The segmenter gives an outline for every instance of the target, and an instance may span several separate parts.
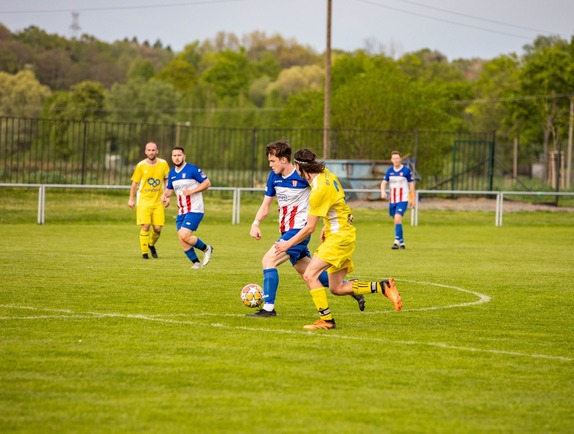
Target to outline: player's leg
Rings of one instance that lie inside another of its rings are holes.
[[[396,218],[397,210],[396,212],[397,207],[397,203],[389,203],[389,214],[392,219],[393,217],[394,229],[394,241],[392,247],[393,250],[398,250],[400,245],[400,242],[397,235],[397,227],[395,219]]]
[[[285,252],[277,254],[273,245],[267,252],[262,259],[263,275],[263,291],[264,305],[258,312],[251,314],[247,314],[247,316],[258,317],[269,317],[276,316],[276,312],[274,308],[279,281],[279,276],[277,267],[289,259],[289,255]]]
[[[159,204],[153,208],[152,217],[152,225],[153,230],[150,232],[149,249],[151,254],[153,258],[158,258],[157,250],[155,246],[161,234],[161,231],[165,223],[165,213],[163,205]]]
[[[308,330],[325,329],[331,329],[335,328],[335,322],[329,307],[326,292],[319,279],[320,274],[329,268],[330,264],[324,261],[319,256],[313,256],[304,273],[303,277],[310,291],[311,296],[319,314],[320,319],[313,324],[305,325],[304,329]]]
[[[355,280],[344,284],[345,292],[350,288],[354,294],[361,294],[378,293],[386,297],[393,303],[395,310],[399,311],[402,307],[402,299],[399,293],[393,278],[389,277],[380,281],[367,281]]]
[[[307,267],[311,260],[311,257],[305,256],[295,263],[294,267],[302,277]],[[360,294],[358,295],[351,292],[348,292],[344,294],[339,294],[333,293],[336,295],[350,295],[358,304],[359,310],[364,312],[365,308],[365,301],[364,296]],[[319,280],[324,287],[330,288],[331,277],[325,269],[319,277]],[[346,280],[343,280],[343,284],[347,282]]]
[[[201,268],[209,262],[213,251],[213,247],[204,243],[204,242],[192,233],[197,230],[204,215],[203,213],[186,213],[183,218],[178,233],[180,243],[186,255],[193,263],[193,269]],[[194,247],[204,252],[203,263],[200,263],[194,249]]]
[[[402,220],[403,216],[406,211],[408,207],[408,202],[401,202],[397,204],[394,216],[395,232],[395,245],[398,241],[398,245],[400,249],[405,249],[406,247],[404,240]]]
[[[140,247],[143,259],[149,259],[149,247],[150,237],[151,215],[151,209],[146,207],[138,206],[136,210],[137,223],[140,227],[139,237]]]

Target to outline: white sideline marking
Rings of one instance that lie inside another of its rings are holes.
[[[451,345],[438,342],[429,342],[407,341],[396,340],[381,338],[368,338],[335,334],[338,332],[321,333],[317,333],[306,331],[271,329],[266,329],[251,327],[240,326],[232,328],[238,330],[243,330],[253,332],[264,332],[269,333],[313,336],[321,338],[326,338],[372,342],[377,342],[386,344],[403,345],[412,345],[429,346],[443,349],[512,356],[565,361],[569,362],[574,360],[574,358],[541,354],[532,354],[513,351],[484,349]],[[195,321],[188,321],[163,318],[157,315],[106,313],[86,312],[85,314],[65,315],[45,315],[21,317],[15,317],[1,316],[0,320],[24,320],[47,319],[72,319],[117,318],[137,319],[171,324],[201,326],[206,326],[206,324]],[[18,309],[59,313],[73,313],[73,311],[60,309],[38,308],[27,306],[5,305],[0,305],[0,308]],[[225,327],[227,325],[220,323],[207,324],[208,327]],[[233,314],[223,316],[238,316]],[[187,316],[184,314],[176,314],[182,316]],[[201,314],[197,316],[205,316]]]

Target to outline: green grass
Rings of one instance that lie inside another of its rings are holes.
[[[404,300],[403,312],[393,312],[391,302],[376,295],[367,296],[367,310],[361,314],[351,298],[328,296],[339,328],[333,331],[310,333],[301,328],[318,317],[303,283],[288,263],[281,266],[276,318],[258,319],[243,316],[251,311],[240,304],[239,294],[243,284],[261,281],[260,259],[277,236],[276,222],[263,222],[264,240],[258,242],[248,237],[249,225],[261,198],[245,200],[241,225],[231,225],[230,200],[208,200],[208,213],[197,235],[216,247],[212,262],[203,270],[192,272],[178,244],[170,218],[158,245],[159,260],[141,261],[133,212],[127,208],[127,192],[110,194],[93,211],[83,194],[55,195],[45,226],[25,222],[23,215],[16,216],[18,198],[1,196],[0,290],[0,432],[109,433],[127,432],[260,433],[379,433],[574,432],[574,356],[574,260],[574,226],[568,213],[513,215],[513,223],[496,229],[493,213],[478,213],[426,211],[419,215],[419,227],[405,226],[408,250],[391,252],[392,224],[385,210],[355,210],[358,239],[353,277],[376,279],[390,275],[396,279]]]

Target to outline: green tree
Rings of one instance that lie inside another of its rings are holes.
[[[168,63],[165,68],[156,74],[155,78],[170,84],[179,92],[183,94],[190,94],[197,82],[197,72],[194,66],[183,59],[179,57]]]
[[[171,84],[156,79],[152,79],[147,81],[141,78],[130,79],[126,84],[117,84],[112,87],[108,95],[110,115],[111,119],[115,121],[152,123],[169,123],[174,121],[174,117],[180,101],[181,96]]]
[[[51,95],[51,91],[47,86],[41,85],[31,70],[24,70],[15,74],[11,74],[0,72],[0,115],[5,116],[28,117],[37,117],[40,115],[44,101]]]
[[[270,84],[268,88],[268,93],[274,93],[281,98],[284,99],[303,90],[321,90],[324,85],[324,78],[325,74],[324,69],[316,65],[311,65],[307,66],[294,66],[290,68],[282,70],[276,81]]]
[[[543,163],[548,162],[548,154],[550,150],[556,150],[560,143],[565,141],[568,124],[569,96],[574,88],[574,59],[572,55],[572,49],[567,41],[557,38],[539,37],[532,46],[525,46],[524,63],[518,75],[519,84],[511,100],[507,104],[508,113],[507,123],[513,122],[520,126],[519,134],[521,143],[528,144],[542,143],[541,147],[530,147],[531,151],[539,154]],[[546,163],[543,168],[547,169]]]
[[[478,78],[472,85],[474,92],[474,101],[467,106],[466,113],[469,117],[469,122],[476,130],[483,131],[497,131],[507,137],[514,135],[509,126],[504,124],[503,120],[507,115],[507,107],[504,102],[516,88],[518,84],[519,61],[516,55],[502,55],[485,63]]]
[[[76,120],[102,120],[106,118],[106,91],[101,83],[86,81],[73,86],[70,92],[63,92],[57,95],[51,105],[50,110],[51,117],[59,119]]]
[[[206,59],[211,63],[202,76],[202,80],[212,86],[216,95],[222,99],[226,97],[238,97],[239,95],[248,91],[250,82],[252,77],[252,70],[251,65],[243,51],[238,53],[230,50],[227,50],[213,55],[211,59]]]

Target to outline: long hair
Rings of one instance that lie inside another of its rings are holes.
[[[322,173],[325,168],[325,163],[322,161],[316,161],[316,154],[308,148],[303,148],[294,153],[294,161],[299,167],[299,171],[304,178],[304,174],[309,174]]]

